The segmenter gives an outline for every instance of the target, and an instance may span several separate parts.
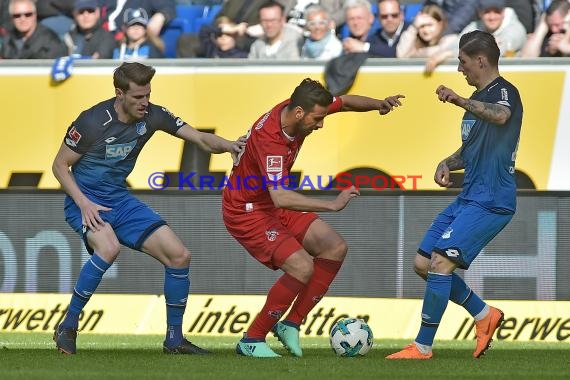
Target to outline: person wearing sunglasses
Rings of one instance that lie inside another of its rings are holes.
[[[113,57],[113,51],[117,44],[114,38],[113,34],[103,29],[101,19],[101,10],[96,0],[76,0],[73,12],[74,24],[69,32],[65,35],[64,40],[69,49],[69,55],[78,55],[83,58],[104,59],[109,59]]]
[[[9,4],[9,12],[12,24],[1,45],[0,58],[7,59],[52,59],[67,55],[67,47],[60,39],[57,34],[47,27],[37,23],[37,16],[36,3],[32,0],[11,0]]]
[[[372,57],[389,58],[396,58],[396,48],[399,42],[401,34],[410,25],[404,21],[404,13],[401,8],[400,0],[378,0],[378,19],[381,26],[369,39],[369,47],[368,52]]]

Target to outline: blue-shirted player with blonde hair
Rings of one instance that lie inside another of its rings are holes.
[[[480,252],[512,219],[516,208],[515,158],[519,140],[523,111],[520,95],[516,87],[499,75],[498,64],[500,51],[494,38],[491,34],[477,30],[463,35],[459,43],[459,71],[464,75],[469,85],[477,89],[470,98],[463,98],[446,86],[439,86],[436,91],[439,100],[465,109],[461,125],[462,144],[459,150],[438,164],[434,179],[441,187],[451,186],[449,173],[454,170],[465,169],[463,189],[454,202],[438,215],[425,235],[415,259],[415,271],[427,281],[423,304],[420,330],[414,342],[399,352],[389,355],[387,359],[431,359],[434,337],[449,300],[463,306],[475,319],[477,344],[473,356],[478,359],[489,347],[494,333],[503,321],[503,311],[488,305],[466,285],[463,279],[454,272],[456,268],[467,269]]]
[[[67,354],[75,354],[79,314],[97,288],[104,274],[119,255],[121,244],[156,258],[165,268],[164,291],[166,303],[167,329],[162,351],[171,354],[208,354],[208,351],[196,346],[183,337],[182,324],[190,286],[189,273],[190,253],[165,221],[153,210],[129,193],[126,184],[126,178],[133,169],[139,153],[156,131],[161,130],[195,144],[203,150],[213,153],[231,152],[235,160],[245,144],[241,139],[233,142],[212,134],[198,131],[161,106],[150,103],[151,81],[155,73],[155,68],[136,62],[123,64],[114,71],[115,97],[104,101],[81,113],[68,129],[63,142],[53,163],[53,172],[67,194],[65,202],[65,217],[70,226],[82,236],[91,257],[83,266],[76,284],[65,319],[56,328],[54,339],[58,350]]]

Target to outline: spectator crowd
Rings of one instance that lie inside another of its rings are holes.
[[[492,33],[500,48],[502,57],[570,57],[570,0],[437,0],[417,1],[389,0],[141,0],[0,0],[0,59],[51,59],[67,56],[85,59],[113,59],[129,61],[151,58],[236,58],[256,60],[328,60],[352,53],[366,53],[368,57],[387,58],[422,58],[426,59],[425,72],[432,72],[439,64],[457,56],[458,39],[464,34],[477,29]],[[215,10],[215,16],[196,31],[176,34],[174,53],[168,53],[165,40],[167,28],[183,16],[181,9],[192,6]]]

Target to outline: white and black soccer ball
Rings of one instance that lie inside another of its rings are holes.
[[[346,357],[352,357],[365,355],[369,352],[373,345],[373,335],[372,331],[368,325],[364,320],[356,318],[347,318],[340,320],[333,325],[330,334],[330,345],[336,355]]]

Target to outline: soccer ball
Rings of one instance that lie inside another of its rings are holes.
[[[336,355],[346,357],[353,357],[367,354],[373,346],[373,332],[364,320],[355,318],[347,318],[340,320],[333,325],[330,334],[330,345]]]

